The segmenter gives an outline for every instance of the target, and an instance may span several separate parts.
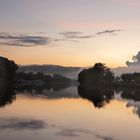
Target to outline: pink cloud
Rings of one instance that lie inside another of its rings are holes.
[[[62,27],[60,28],[69,29],[84,29],[82,30],[87,29],[96,29],[101,28],[99,29],[103,28],[107,28],[111,26],[112,25],[110,25],[107,23],[108,24],[104,23],[92,23],[84,22],[86,23],[80,22],[82,23],[74,22],[61,22],[61,24],[60,22],[58,26]]]
[[[112,1],[118,2],[132,6],[140,6],[140,0],[114,0]]]
[[[115,22],[111,21],[113,22],[58,22],[57,25],[59,28],[67,30],[93,30],[91,29],[96,30],[107,29],[120,28],[124,28],[124,29],[128,28],[132,26],[134,26],[135,23],[130,23],[129,21],[129,25],[127,21],[125,22],[121,21]]]

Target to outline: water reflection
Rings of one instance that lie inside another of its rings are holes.
[[[26,86],[25,88],[23,87],[17,87],[16,90],[17,94],[19,94],[25,96],[29,98],[29,97],[32,98],[36,98],[51,99],[69,98],[79,98],[79,95],[77,93],[77,87],[75,86],[71,86],[61,85],[60,87],[57,85],[52,88],[49,88],[49,90],[46,86],[41,88],[42,87],[34,86]]]
[[[48,99],[52,99],[69,98],[79,98],[79,95],[77,93],[77,87],[70,87],[66,85],[55,85],[52,87],[47,86],[43,87],[37,86],[27,86],[21,85],[23,86],[17,86],[17,84],[15,90],[14,87],[11,85],[0,85],[0,107],[4,107],[5,105],[10,104],[16,99],[16,95],[20,95],[25,96],[29,98],[33,98]]]
[[[7,85],[0,84],[0,107],[4,107],[5,105],[10,104],[14,101],[16,96],[14,90],[13,86],[10,84],[5,84]]]
[[[48,89],[47,87],[38,88],[29,86],[31,87],[21,87],[15,89],[14,100],[16,96],[16,101],[13,102],[12,105],[0,109],[0,132],[0,139],[13,140],[18,139],[25,140],[23,139],[40,140],[50,139],[57,140],[62,140],[66,139],[77,140],[83,140],[88,138],[90,140],[129,140],[133,139],[136,140],[140,139],[138,130],[140,129],[140,119],[135,115],[140,116],[140,102],[139,98],[136,98],[139,92],[139,89],[129,89],[125,88],[121,89],[117,89],[102,87],[66,87],[57,91],[52,88]],[[9,96],[10,100],[13,101],[13,92],[8,92],[10,95]],[[2,87],[0,91],[7,91],[7,87]],[[127,134],[123,133],[122,129],[129,133]],[[131,133],[134,128],[133,136]],[[6,92],[0,92],[6,94]],[[93,107],[92,102],[94,105]],[[134,113],[137,115],[132,114]],[[3,98],[0,99],[3,100]]]
[[[92,86],[93,87],[89,86],[81,86],[81,84],[78,88],[78,94],[83,98],[85,98],[92,102],[93,102],[94,106],[100,108],[104,106],[105,105],[110,102],[110,100],[114,98],[114,90],[111,88],[106,87],[104,86],[100,87],[96,87]]]
[[[138,88],[123,88],[122,91],[122,95],[121,93],[122,98],[127,99],[131,99],[135,101],[140,101],[140,89]]]
[[[133,113],[138,115],[139,119],[140,117],[140,89],[138,88],[124,88],[122,89],[121,90],[121,96],[122,98],[127,100],[127,107],[133,107]]]
[[[19,85],[15,87],[16,94],[15,94],[13,86],[9,85],[0,85],[0,107],[4,107],[5,105],[10,104],[16,99],[16,95],[20,95],[32,98],[54,99],[67,98],[77,98],[81,97],[85,99],[87,99],[93,103],[95,107],[99,108],[103,107],[107,104],[109,104],[111,100],[115,98],[114,94],[120,94],[121,98],[124,99],[128,100],[132,100],[135,102],[136,102],[140,101],[140,89],[138,88],[119,88],[115,89],[103,86],[99,87],[92,86],[81,86],[81,85],[77,87],[76,86],[72,86],[70,87],[66,85],[55,85],[52,87],[47,86],[43,87],[37,86],[29,86]],[[130,104],[127,105],[130,106]],[[139,112],[140,112],[140,111],[136,111]],[[78,90],[78,94],[77,92]]]
[[[45,85],[23,85],[25,84],[21,85],[23,84],[19,84],[15,86],[17,91],[21,91],[21,92],[25,90],[29,92],[33,92],[31,91],[34,90],[40,93],[41,92],[45,89],[47,90],[51,90],[52,88],[52,90],[57,92],[58,91],[59,91],[68,87],[70,87],[70,85],[64,84],[60,84],[48,85],[50,84],[43,86]]]
[[[89,86],[79,86],[78,89],[78,94],[83,98],[87,99],[93,103],[95,107],[100,108],[104,107],[107,103],[108,105],[112,99],[115,99],[115,94],[120,94],[121,100],[126,99],[124,100],[128,100],[127,101],[126,107],[133,107],[133,113],[137,115],[140,119],[140,89],[138,88],[125,88],[127,87],[119,88],[115,89],[103,86],[99,87],[91,86],[93,87]]]
[[[115,140],[115,138],[107,136],[103,136],[95,133],[95,132],[92,131],[87,129],[83,129],[79,128],[78,130],[78,128],[76,129],[72,128],[74,129],[63,129],[59,132],[55,133],[58,135],[68,137],[77,137],[81,135],[82,134],[90,135],[98,139],[99,138],[101,140]]]
[[[21,130],[25,130],[23,129],[30,130],[42,129],[46,127],[45,122],[44,122],[41,120],[28,119],[24,118],[0,118],[0,130],[10,129]]]

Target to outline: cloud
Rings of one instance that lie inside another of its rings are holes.
[[[61,42],[66,41],[70,42],[68,41],[73,42],[77,42],[75,43],[79,42],[80,42],[80,41],[72,39],[66,39],[62,38],[64,39],[55,39],[52,41],[57,42]]]
[[[59,34],[63,35],[65,38],[72,39],[88,39],[93,37],[93,35],[83,35],[83,33],[81,32],[71,31],[67,31],[69,32],[63,32]]]
[[[47,37],[39,36],[26,35],[14,34],[4,33],[0,33],[0,44],[2,45],[17,46],[31,47],[35,46],[44,45],[48,45],[51,41],[51,39]]]
[[[92,35],[85,35],[81,32],[75,31],[70,31],[58,33],[64,37],[59,38],[55,38],[43,36],[43,34],[41,35],[36,35],[20,34],[14,33],[10,34],[12,33],[1,32],[0,35],[0,45],[12,46],[27,47],[43,46],[47,46],[53,43],[58,42],[70,41],[71,42],[80,42],[81,39],[88,39],[98,36],[96,35],[109,34],[114,34],[114,36],[116,32],[119,32],[123,30],[103,30],[105,31],[98,32]],[[40,34],[42,33],[37,32]]]
[[[97,32],[96,35],[111,34],[117,34],[115,33],[120,32],[124,30],[104,30],[100,32]]]
[[[63,40],[68,39],[87,39],[99,36],[100,35],[107,34],[116,35],[117,32],[120,32],[124,30],[103,30],[103,31],[95,33],[96,34],[90,35],[83,35],[83,33],[82,32],[74,31],[70,31],[58,33],[62,35],[64,36],[62,37],[66,38]]]
[[[140,50],[137,54],[132,57],[132,62],[128,61],[126,61],[126,65],[129,66],[140,66]]]
[[[45,123],[43,121],[39,120],[30,119],[18,118],[1,118],[0,121],[0,130],[11,129],[22,130],[27,129],[32,130],[41,129],[45,128]]]

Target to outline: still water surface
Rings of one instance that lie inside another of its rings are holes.
[[[113,95],[104,95],[101,97],[95,96],[95,100],[93,95],[90,100],[90,97],[81,96],[78,92],[77,87],[67,87],[63,89],[38,90],[28,89],[16,90],[14,96],[8,98],[1,95],[0,103],[1,101],[0,114],[0,140],[87,140],[85,139],[92,140],[140,140],[140,103],[139,98],[136,98],[136,95],[140,92],[136,91],[130,92],[130,90],[126,91],[113,91]]]

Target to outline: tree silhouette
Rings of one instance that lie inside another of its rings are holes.
[[[105,64],[100,63],[96,63],[94,66],[94,67],[87,69],[85,69],[79,73],[78,77],[78,81],[79,81],[81,85],[112,85],[114,81],[114,74],[110,69],[105,66]]]

